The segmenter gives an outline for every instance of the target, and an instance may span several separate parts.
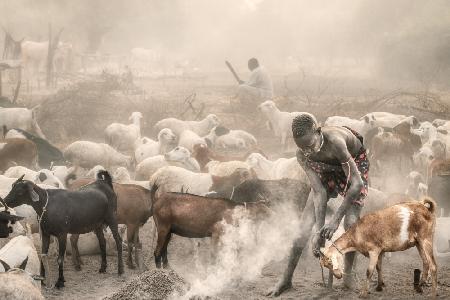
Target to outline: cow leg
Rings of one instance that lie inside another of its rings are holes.
[[[41,253],[46,256],[48,255],[48,253],[50,242],[50,235],[48,235],[44,233],[42,233],[42,240]],[[46,275],[43,261],[41,260],[40,272],[41,276],[45,277]]]
[[[105,273],[106,271],[107,264],[106,255],[106,241],[104,235],[102,226],[100,226],[94,230],[95,233],[98,239],[99,243],[100,250],[101,254],[101,266],[99,270],[99,273]]]
[[[62,234],[58,236],[58,238],[59,252],[57,261],[58,263],[59,276],[57,281],[55,285],[55,287],[60,288],[64,287],[64,283],[65,281],[63,272],[64,258],[65,252],[66,250],[67,234]]]
[[[82,263],[78,247],[78,243],[79,235],[77,234],[71,234],[70,239],[71,246],[72,252],[72,261],[75,267],[75,270],[80,271]]]
[[[134,224],[127,224],[127,237],[128,249],[127,264],[130,269],[135,269],[135,264],[134,266],[132,256],[133,250],[135,247],[136,249],[136,245],[134,242],[134,236],[136,233],[136,225]]]
[[[168,260],[168,255],[167,248],[172,235],[170,232],[167,236],[167,237],[162,250],[162,254],[163,268],[167,268],[169,267]]]
[[[138,266],[139,270],[143,270],[144,268],[143,260],[142,255],[142,244],[140,243],[139,236],[139,226],[137,226],[133,237],[134,241],[135,253],[135,257],[136,265]]]
[[[157,244],[154,251],[155,262],[156,268],[161,268],[162,251],[166,240],[167,239],[169,234],[170,234],[170,229],[164,227],[160,225],[157,229],[158,233]]]
[[[123,259],[122,256],[122,239],[119,233],[117,221],[114,214],[113,213],[111,219],[109,223],[109,227],[113,235],[116,244],[118,259],[118,274],[120,275],[124,273]],[[106,256],[106,252],[105,250],[105,254]]]

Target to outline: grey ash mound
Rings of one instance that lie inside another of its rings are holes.
[[[155,270],[147,271],[141,274],[127,283],[122,287],[111,295],[103,299],[105,300],[154,299],[167,299],[174,293],[182,295],[187,287],[187,283],[177,274],[172,270],[165,270],[157,269]]]

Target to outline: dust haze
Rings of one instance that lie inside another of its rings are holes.
[[[191,135],[215,153],[208,160],[238,161],[243,165],[251,152],[259,153],[268,160],[261,164],[260,180],[280,181],[287,179],[311,183],[297,162],[290,119],[286,144],[259,105],[271,101],[281,112],[308,112],[313,114],[322,126],[362,126],[365,142],[387,136],[379,157],[373,159],[373,144],[367,146],[370,158],[369,196],[362,213],[391,205],[389,195],[411,193],[418,199],[431,181],[429,168],[434,157],[433,138],[444,144],[444,159],[450,159],[450,4],[448,0],[316,0],[6,0],[0,0],[0,51],[5,49],[0,65],[0,106],[27,108],[49,142],[62,154],[73,142],[106,143],[123,155],[126,183],[138,183],[150,188],[150,180],[159,168],[170,165],[161,149],[178,148],[179,144],[161,146],[156,123],[166,118],[202,122],[212,113],[220,121],[202,134]],[[171,295],[176,299],[265,299],[265,293],[278,282],[284,271],[291,246],[301,231],[298,209],[286,204],[271,206],[273,215],[260,224],[251,223],[241,210],[233,215],[237,226],[224,225],[220,251],[211,259],[210,238],[203,242],[174,235],[168,246],[169,266],[187,282],[184,293]],[[82,271],[76,271],[66,255],[66,288],[62,290],[42,290],[47,299],[82,298],[102,299],[141,275],[142,270],[125,268],[125,274],[119,278],[114,272],[117,257],[108,256],[109,268],[106,274],[98,274],[98,255],[85,255]],[[293,288],[285,293],[288,298],[357,299],[357,292],[344,290],[335,280],[335,289],[329,290],[323,287],[320,268],[309,247],[304,251],[294,274]],[[394,254],[385,264],[387,288],[380,294],[388,298],[418,298],[412,288],[412,270],[423,266],[415,250]],[[442,255],[438,259],[441,296],[450,295],[449,217],[438,218],[436,248]],[[259,96],[247,101],[241,94],[241,88],[252,75],[248,63],[250,58],[257,58],[271,79],[273,97]],[[144,264],[153,272],[146,279],[162,286],[154,261],[154,252],[157,241],[156,226],[151,218],[142,227],[139,235]],[[256,141],[250,148],[240,136],[231,147],[220,149],[207,140],[218,124],[225,130],[244,131]],[[137,139],[119,151],[104,129],[115,123],[138,126]],[[408,153],[413,139],[392,138],[399,117],[411,123],[407,134],[415,134],[421,146]],[[147,158],[156,158],[158,165],[137,179],[139,163]],[[154,143],[160,147],[151,156],[138,158],[138,147]],[[8,35],[16,42],[36,42],[33,47],[13,53]],[[86,178],[90,167],[76,167],[64,157],[63,166]],[[362,122],[376,112],[387,112],[389,124],[385,126],[382,113],[378,123]],[[365,277],[367,261],[362,257],[355,270],[361,279]],[[214,173],[199,162],[191,165],[194,173]],[[51,48],[46,43],[50,37],[57,42],[52,58],[53,64],[47,62]],[[279,158],[292,161],[277,169],[268,167],[275,165]],[[449,182],[445,181],[440,192],[447,201]],[[329,200],[329,208],[337,210],[342,200]],[[224,62],[229,61],[238,75],[234,77]],[[325,124],[330,117],[339,117],[337,124]],[[441,120],[440,133],[431,122]],[[117,166],[103,166],[113,175]],[[175,142],[180,143],[180,134],[173,133]],[[56,275],[56,258],[54,254],[51,258]],[[3,71],[3,61],[13,64]],[[14,67],[14,61],[22,63],[20,68]],[[133,112],[141,113],[134,122]],[[187,152],[193,157],[193,145]],[[177,122],[173,132],[182,127]],[[169,293],[166,285],[161,291]],[[282,177],[274,174],[283,171]]]
[[[437,83],[445,83],[448,78],[450,35],[448,28],[450,23],[448,2],[443,0],[431,1],[409,0],[391,1],[298,1],[294,0],[278,1],[274,0],[214,1],[203,0],[183,1],[86,1],[1,1],[0,6],[1,25],[11,32],[17,39],[45,40],[49,21],[56,28],[64,28],[63,40],[72,43],[77,53],[96,52],[127,56],[132,48],[138,47],[154,49],[175,60],[188,60],[204,71],[222,71],[224,58],[233,61],[244,71],[248,57],[258,57],[268,69],[274,72],[297,71],[299,67],[317,70],[335,68],[339,74],[348,74],[378,78],[417,80],[432,76]]]

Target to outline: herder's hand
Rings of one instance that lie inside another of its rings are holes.
[[[336,222],[331,222],[327,224],[326,224],[321,228],[320,232],[320,236],[323,238],[330,240],[337,229],[339,224],[334,223]]]

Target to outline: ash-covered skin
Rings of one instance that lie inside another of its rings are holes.
[[[292,286],[292,277],[302,252],[307,243],[313,228],[312,248],[314,256],[319,256],[321,247],[325,245],[325,239],[331,239],[345,215],[344,226],[346,230],[359,219],[362,201],[367,192],[367,181],[369,165],[365,153],[361,137],[355,132],[347,128],[334,126],[320,128],[315,117],[309,114],[303,114],[296,117],[293,121],[292,128],[294,141],[298,147],[297,154],[298,161],[305,171],[311,183],[311,190],[300,221],[301,234],[292,247],[287,266],[281,280],[267,295],[277,296]],[[327,169],[328,175],[342,176],[345,174],[345,180],[346,186],[329,190],[331,185],[324,185],[323,174],[318,173],[317,164]],[[328,224],[325,224],[325,218],[327,203],[330,198],[336,197],[338,192],[344,195],[344,200]],[[350,275],[354,258],[354,253],[348,253],[345,257],[345,264],[344,273]],[[355,158],[364,155],[364,159],[356,164]],[[345,284],[350,285],[349,278],[344,276]]]

